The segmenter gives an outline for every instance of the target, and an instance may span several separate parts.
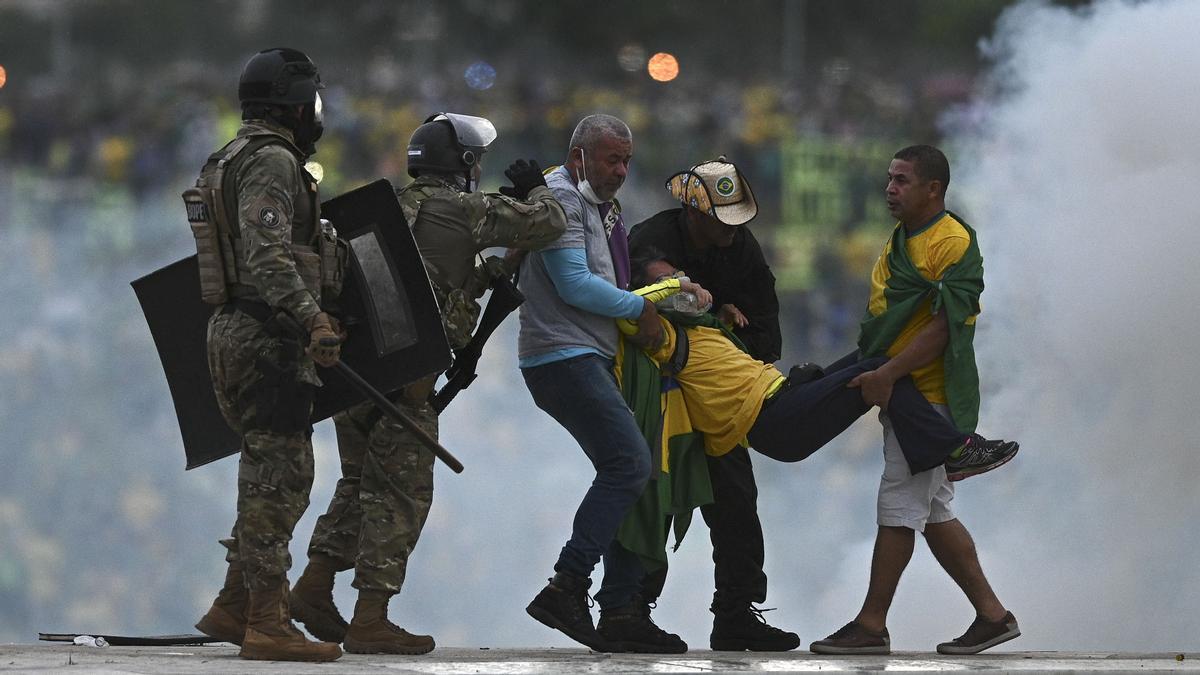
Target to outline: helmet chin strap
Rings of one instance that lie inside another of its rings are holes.
[[[463,176],[463,181],[461,187],[466,193],[473,193],[479,188],[479,181],[475,173],[485,151],[476,152],[476,151],[468,148],[463,150],[460,158],[466,166]]]

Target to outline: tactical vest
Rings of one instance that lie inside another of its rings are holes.
[[[475,249],[469,245],[457,255],[444,256],[441,263],[448,267],[435,269],[427,259],[426,267],[441,313],[443,325],[452,348],[459,349],[467,344],[478,321],[481,310],[477,299],[486,289],[486,279],[477,279],[474,273]],[[453,188],[437,183],[430,183],[420,178],[397,191],[397,198],[410,229],[415,229],[422,206],[427,200],[454,192]],[[451,241],[429,241],[427,235],[422,237],[426,246],[442,250],[462,246],[463,242],[455,235]],[[469,236],[472,224],[469,219],[487,217],[486,207],[476,213],[463,213],[462,234]]]
[[[302,154],[287,138],[269,130],[261,130],[237,137],[209,157],[194,187],[183,192],[187,216],[196,242],[202,301],[212,304],[223,304],[233,299],[261,299],[251,279],[240,235],[236,178],[245,161],[263,147],[273,144],[283,145],[297,157],[298,183],[305,188],[293,197],[293,215],[290,248],[298,273],[319,304],[323,295],[331,300],[340,293],[347,252],[344,242],[339,242],[332,227],[319,223],[319,205],[315,180],[302,166]]]

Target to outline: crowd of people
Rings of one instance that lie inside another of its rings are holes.
[[[838,152],[893,133],[905,123],[885,129],[881,123],[889,108],[875,107],[874,117],[841,115],[836,109],[856,87],[841,81],[834,68],[820,85],[802,93],[762,84],[737,88],[726,86],[711,94],[704,83],[612,85],[561,82],[557,85],[498,84],[487,99],[414,83],[408,73],[388,90],[358,90],[332,83],[325,102],[331,112],[329,135],[315,159],[324,168],[323,195],[336,195],[380,177],[399,180],[407,168],[403,151],[412,129],[433,109],[473,110],[488,115],[504,130],[496,150],[549,158],[561,152],[553,137],[569,133],[572,121],[591,110],[612,109],[645,139],[630,188],[633,216],[645,216],[643,205],[665,203],[658,186],[676,169],[670,159],[678,153],[699,155],[714,150],[739,159],[754,176],[763,203],[759,227],[766,253],[781,280],[781,291],[797,319],[791,323],[797,346],[813,347],[829,358],[836,345],[851,337],[862,289],[860,272],[870,263],[868,242],[878,238],[878,222],[862,215],[863,187],[877,186],[877,175],[862,161],[847,164]],[[216,144],[236,130],[240,113],[229,87],[218,70],[180,67],[146,73],[98,99],[122,101],[108,109],[63,89],[9,86],[0,101],[0,145],[9,159],[0,170],[0,213],[13,229],[34,228],[61,233],[78,221],[99,256],[141,256],[179,245],[179,230],[168,214],[179,189]],[[807,167],[840,164],[822,183],[809,181]],[[812,209],[814,201],[852,207],[832,220],[826,209]],[[682,101],[706,98],[703,110],[689,111]],[[954,101],[964,91],[930,94]]]

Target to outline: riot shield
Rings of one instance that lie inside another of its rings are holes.
[[[375,388],[387,394],[425,376],[446,370],[452,359],[434,295],[417,248],[389,181],[380,180],[322,203],[322,213],[351,245],[351,269],[337,306],[350,335],[342,348],[342,359]],[[207,365],[206,329],[214,308],[200,300],[197,259],[193,255],[131,282],[147,321],[166,376],[180,426],[188,470],[240,451],[240,439],[225,422],[216,402]],[[365,399],[347,380],[323,369],[320,373],[324,386],[318,390],[311,421],[320,421]]]
[[[440,311],[418,249],[390,182],[382,179],[322,203],[322,215],[333,223],[341,237],[350,243],[352,272],[338,302],[339,312],[351,335],[342,348],[342,359],[375,388],[386,394],[425,376],[446,370],[452,361],[451,352],[440,317]],[[366,399],[343,378],[321,376],[325,386],[319,391],[313,414],[319,420]]]

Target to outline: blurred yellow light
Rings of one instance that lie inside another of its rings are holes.
[[[662,82],[667,82],[676,78],[679,73],[679,65],[677,59],[672,54],[664,52],[660,52],[653,55],[649,60],[647,66],[648,72],[652,79]]]
[[[5,68],[0,64],[0,88],[4,88],[7,78],[7,74]]]

